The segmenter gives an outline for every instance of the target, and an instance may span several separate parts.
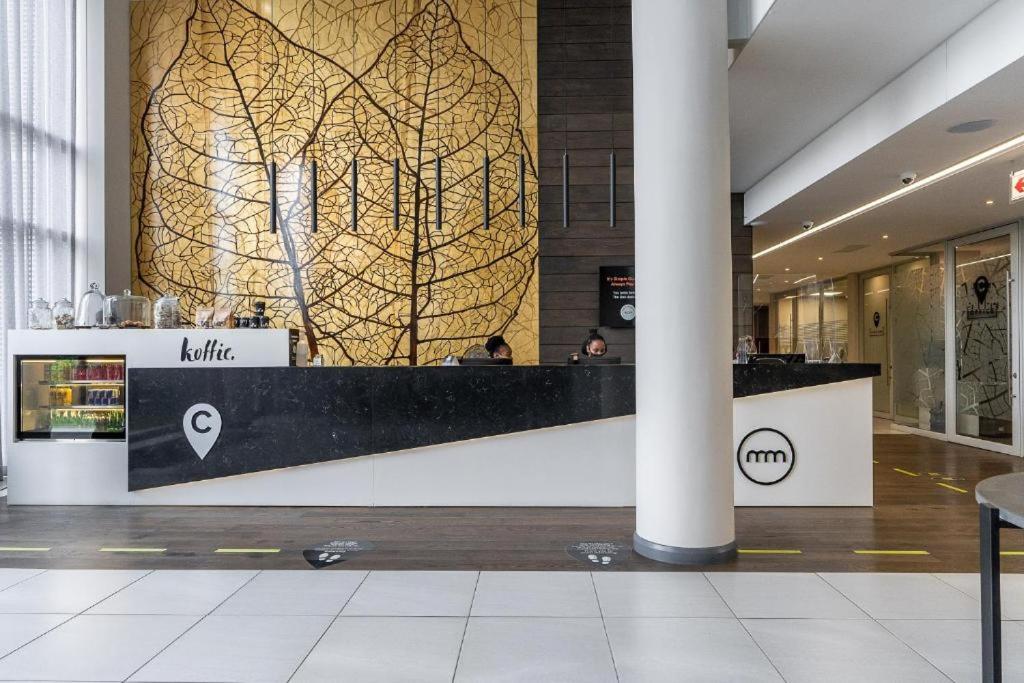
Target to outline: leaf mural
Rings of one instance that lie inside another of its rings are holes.
[[[170,6],[184,20],[180,39],[169,36],[150,0],[133,3],[133,60],[151,84],[146,98],[136,97],[139,125],[135,146],[135,273],[137,283],[150,291],[181,294],[186,316],[201,306],[227,302],[247,310],[255,300],[266,300],[276,325],[303,328],[313,352],[320,351],[332,362],[358,364],[431,363],[496,333],[507,334],[521,360],[536,360],[536,203],[534,109],[524,112],[516,60],[499,69],[485,56],[512,53],[507,34],[497,51],[461,22],[487,20],[478,7],[420,0],[376,23],[376,30],[349,34],[350,61],[341,60],[339,21],[324,23],[325,7],[341,17],[339,3],[288,3],[292,27],[286,32],[239,0],[193,0],[184,11],[180,0]],[[518,224],[518,157],[527,157],[527,228]],[[278,168],[278,231],[270,233],[269,165],[273,160]],[[312,233],[310,171],[312,160],[318,162],[318,232]],[[482,208],[484,154],[490,158],[490,222],[485,230]],[[399,230],[392,225],[392,162],[399,160]],[[442,159],[441,227],[435,227],[435,158]],[[351,161],[359,159],[357,221],[352,221]],[[163,49],[146,50],[146,28],[156,26]],[[368,16],[367,8],[352,5],[349,16]]]

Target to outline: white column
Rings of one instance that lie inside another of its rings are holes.
[[[632,8],[637,302],[637,497],[635,549],[644,556],[671,563],[703,563],[727,560],[735,555],[733,500],[730,199],[726,0],[634,0]]]

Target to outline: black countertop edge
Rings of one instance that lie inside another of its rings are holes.
[[[866,378],[880,376],[881,368],[879,364],[867,363],[844,363],[840,364],[820,363],[796,363],[790,364],[772,363],[734,364],[733,380],[733,390],[734,398],[738,398]]]

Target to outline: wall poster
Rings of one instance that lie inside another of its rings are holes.
[[[635,328],[636,308],[635,279],[634,266],[601,266],[600,271],[599,299],[600,325],[604,327],[619,328]]]
[[[131,5],[133,283],[150,298],[165,292],[181,296],[184,315],[191,320],[197,307],[225,303],[247,311],[255,300],[266,301],[273,326],[301,329],[312,351],[334,364],[430,364],[499,333],[511,343],[518,363],[538,361],[536,0],[136,0]],[[490,222],[483,227],[483,168],[485,154],[490,160]],[[525,159],[525,227],[519,224],[519,155]],[[271,232],[270,163],[276,164],[277,231]],[[312,232],[312,161],[317,161],[317,232]],[[440,159],[440,203],[438,197],[435,159]],[[398,194],[398,226],[392,215]],[[358,158],[357,183],[350,170]]]

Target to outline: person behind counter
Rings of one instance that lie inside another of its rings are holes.
[[[499,358],[512,360],[513,356],[511,348],[502,335],[497,335],[489,338],[485,344],[485,347],[491,358]]]
[[[580,357],[586,357],[593,358],[602,357],[607,354],[607,344],[604,338],[599,334],[597,329],[590,329],[588,335],[582,342],[580,352],[574,353],[570,355],[570,362],[575,363],[579,361]]]

